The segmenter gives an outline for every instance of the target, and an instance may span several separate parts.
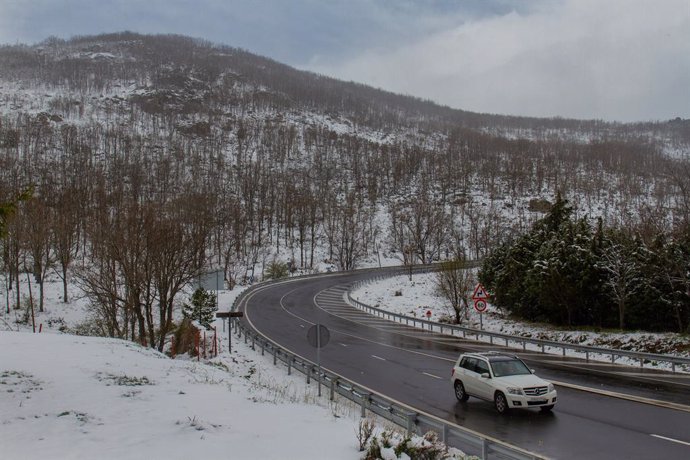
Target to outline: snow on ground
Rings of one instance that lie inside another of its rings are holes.
[[[262,356],[233,334],[232,354],[227,351],[228,335],[219,319],[216,324],[220,337],[220,355],[207,361],[181,356],[174,359],[134,343],[115,339],[79,336],[60,332],[73,330],[87,315],[87,304],[75,286],[69,285],[70,303],[62,304],[60,279],[51,276],[46,284],[45,313],[36,313],[36,325],[42,325],[42,333],[33,334],[30,323],[16,323],[25,315],[22,310],[1,311],[0,321],[0,459],[87,458],[118,459],[187,459],[200,454],[209,458],[256,459],[330,459],[354,460],[362,458],[357,437],[360,419],[360,408],[340,396],[330,403],[327,390],[319,399],[315,383],[307,385],[304,376],[297,372],[288,377],[284,365],[273,366],[271,355]],[[220,310],[227,310],[244,287],[219,292]],[[402,431],[387,422],[370,415],[378,435],[383,431]],[[12,293],[0,288],[0,293],[12,305]],[[22,286],[22,299],[28,300],[28,286]],[[453,449],[451,458],[462,458],[462,453]],[[415,445],[426,443],[422,438],[414,438]]]
[[[61,284],[54,279],[46,284],[45,312],[36,316],[38,325],[43,324],[43,333],[32,334],[30,324],[18,324],[14,321],[24,315],[22,311],[3,312],[0,333],[0,453],[1,459],[80,458],[184,459],[199,455],[245,459],[329,458],[348,460],[360,458],[355,431],[359,423],[359,411],[343,399],[330,404],[327,398],[316,398],[316,385],[308,385],[300,375],[287,376],[285,368],[277,367],[235,337],[231,356],[227,351],[227,334],[221,333],[221,356],[206,363],[183,357],[173,360],[157,352],[126,341],[61,334],[58,329],[70,330],[86,317],[86,302],[74,286],[70,286],[71,303],[61,303]],[[241,290],[220,291],[219,304],[226,310]]]
[[[206,364],[195,360],[171,359],[154,351],[121,340],[46,333],[0,332],[0,347],[4,350],[0,370],[0,459],[79,458],[186,459],[201,454],[209,458],[265,459],[320,458],[351,460],[360,457],[355,433],[359,420],[357,410],[340,402],[329,405],[326,398],[315,398],[316,385],[309,386],[297,376],[288,377],[283,369],[275,368],[242,343],[235,343],[232,356],[226,353]]]
[[[470,308],[469,317],[464,320],[462,326],[480,329],[480,322],[484,330],[517,336],[570,343],[589,346],[690,357],[690,336],[672,333],[623,332],[601,332],[585,330],[564,330],[541,324],[534,324],[513,320],[501,309],[489,304],[481,319],[478,312]],[[448,317],[454,317],[453,308],[436,292],[434,273],[408,276],[403,275],[376,281],[362,286],[352,292],[352,296],[355,300],[395,313],[426,320],[426,312],[431,311],[430,320],[448,322]],[[610,356],[589,355],[591,359],[610,360]],[[616,363],[640,364],[619,357]],[[651,363],[661,368],[665,365],[661,363]],[[576,353],[567,352],[576,357]]]

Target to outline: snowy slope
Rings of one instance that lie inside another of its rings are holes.
[[[44,333],[0,332],[0,347],[3,351],[0,363],[0,459],[74,458],[187,459],[200,454],[207,458],[266,459],[315,458],[354,459],[359,457],[354,431],[359,421],[357,412],[339,404],[330,407],[314,396],[315,390],[297,377],[288,378],[284,372],[256,359],[254,352],[237,343],[231,359],[227,354],[209,364],[186,360],[172,360],[154,351],[120,340]]]

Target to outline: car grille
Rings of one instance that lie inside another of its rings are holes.
[[[540,396],[545,394],[548,392],[548,388],[545,386],[543,387],[538,387],[524,388],[523,390],[526,396]]]

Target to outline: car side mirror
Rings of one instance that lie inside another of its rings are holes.
[[[490,378],[490,374],[485,372],[481,374],[481,378],[488,379]]]

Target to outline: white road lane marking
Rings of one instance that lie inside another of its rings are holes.
[[[349,346],[343,343],[339,343],[340,345],[344,347],[348,347]]]
[[[425,372],[422,372],[422,374],[441,380],[445,380],[443,378],[436,375]]]
[[[659,435],[654,434],[650,434],[650,436],[661,439],[676,443],[682,444],[685,445],[690,446],[690,442],[687,442],[674,439]]]
[[[387,360],[383,358],[375,355],[370,355],[374,358],[382,361],[386,361]]]

